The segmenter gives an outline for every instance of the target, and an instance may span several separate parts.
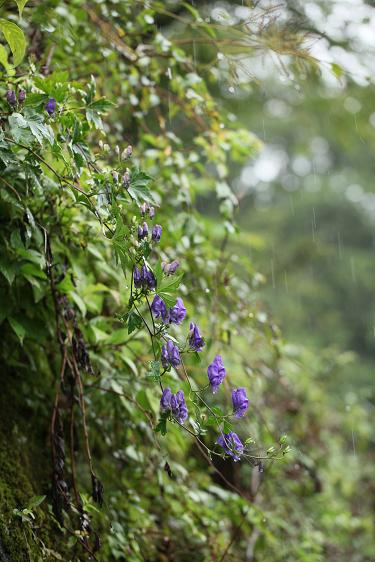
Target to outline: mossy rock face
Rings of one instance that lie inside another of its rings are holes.
[[[38,386],[41,382],[33,372],[28,377],[15,372],[2,372],[0,379],[1,386],[0,401],[0,562],[36,562],[55,559],[49,555],[49,548],[59,551],[56,545],[64,540],[46,509],[47,501],[33,510],[36,519],[31,523],[24,522],[14,513],[14,509],[20,510],[26,507],[34,495],[48,495],[51,466],[47,432],[49,415],[48,400],[41,407],[42,401],[33,399],[31,384]],[[48,382],[44,380],[44,385],[48,394]]]

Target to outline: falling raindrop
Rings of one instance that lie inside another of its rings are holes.
[[[287,272],[285,269],[284,273],[284,277],[285,287],[287,293],[289,292],[288,285]]]
[[[339,231],[337,234],[338,252],[339,259],[342,259],[342,246],[341,235]]]
[[[275,277],[274,266],[274,261],[275,260],[271,259],[271,273],[272,281],[272,285],[275,290],[276,287]]]

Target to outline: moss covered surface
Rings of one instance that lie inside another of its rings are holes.
[[[48,424],[48,401],[46,401],[45,411],[40,411],[40,402],[33,400],[27,378],[35,379],[35,372],[28,375],[12,371],[1,373],[0,420],[0,562],[39,562],[39,560],[52,560],[54,557],[49,549],[56,548],[60,533],[46,510],[47,501],[33,510],[36,519],[31,523],[22,522],[20,517],[14,514],[14,509],[23,509],[34,495],[48,494],[49,478],[51,467],[49,455],[48,437],[46,431]],[[49,385],[44,381],[47,390]]]

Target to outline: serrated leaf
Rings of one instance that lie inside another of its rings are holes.
[[[96,112],[106,112],[112,107],[116,104],[104,98],[102,98],[95,101],[91,102],[88,106],[90,109]]]
[[[34,137],[30,131],[28,124],[25,118],[19,113],[14,112],[10,115],[8,120],[10,129],[12,136],[16,142],[18,142],[26,144],[30,144],[34,139]]]
[[[137,329],[141,328],[142,324],[142,319],[139,315],[134,312],[129,313],[128,322],[128,334],[130,334]]]
[[[26,48],[26,40],[23,32],[21,28],[14,23],[4,19],[0,19],[0,30],[3,34],[13,54],[13,58],[14,66],[17,66],[23,60]]]
[[[160,371],[161,363],[158,361],[151,361],[149,364],[149,369],[147,375],[147,376],[151,377],[154,381],[158,381],[160,378]]]
[[[165,277],[161,283],[159,287],[160,291],[172,292],[176,290],[180,285],[184,274],[183,273],[181,274],[176,276],[170,277]]]
[[[162,436],[165,436],[167,432],[167,429],[166,424],[167,420],[166,417],[161,417],[159,420],[159,421],[155,428],[155,432],[160,432]]]
[[[152,178],[145,173],[136,169],[135,171],[132,171],[130,183],[128,190],[129,193],[138,204],[145,202],[155,205],[155,201],[148,187],[152,180]]]

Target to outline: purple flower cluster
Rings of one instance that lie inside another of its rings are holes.
[[[138,239],[140,240],[147,239],[149,234],[149,228],[147,222],[143,222],[143,224],[138,226]],[[159,242],[161,238],[162,232],[162,227],[159,225],[154,225],[152,229],[152,232],[151,237],[153,242]]]
[[[141,288],[146,291],[147,289],[152,290],[156,288],[156,279],[152,271],[145,265],[143,265],[140,270],[138,267],[134,267],[133,274],[133,280],[135,288]]]
[[[220,435],[217,440],[217,444],[218,444],[223,448],[225,452],[229,455],[236,461],[240,460],[240,455],[243,453],[244,447],[238,435],[234,432],[228,432],[230,433]]]
[[[162,347],[161,354],[161,361],[164,368],[167,369],[171,366],[176,367],[181,363],[181,359],[179,350],[177,346],[170,340],[168,340],[167,344]]]
[[[163,299],[159,295],[155,295],[154,299],[151,305],[151,309],[153,314],[155,318],[161,318],[165,324],[172,323],[177,324],[181,324],[184,319],[186,315],[186,309],[184,305],[183,301],[179,296],[176,300],[176,304],[168,310],[166,305]]]
[[[142,218],[143,217],[147,214],[149,214],[150,219],[153,219],[155,215],[155,211],[154,207],[150,206],[145,202],[139,207]]]
[[[209,380],[213,393],[216,393],[220,384],[222,383],[226,375],[226,370],[223,363],[221,355],[216,355],[212,363],[208,367],[207,371]]]
[[[181,325],[186,316],[186,310],[182,298],[177,297],[175,305],[169,308],[163,298],[159,294],[155,294],[150,309],[153,317],[160,320],[164,325],[173,324]],[[160,399],[160,409],[162,414],[170,413],[182,425],[188,417],[188,412],[183,391],[179,391],[173,395],[170,388],[165,388]],[[233,431],[220,434],[216,442],[224,451],[228,455],[235,461],[239,460],[244,451],[244,446],[237,434]],[[208,380],[213,393],[216,393],[226,377],[226,370],[221,355],[216,355],[207,368]],[[160,358],[164,371],[178,367],[182,361],[179,347],[169,338],[162,347]],[[144,264],[141,269],[135,267],[133,273],[134,287],[146,290],[156,289],[156,281],[154,273]],[[233,415],[238,418],[244,417],[249,405],[249,401],[247,397],[245,388],[241,387],[232,390]],[[196,352],[202,352],[205,342],[196,323],[191,321],[188,336],[188,342],[190,350]],[[173,275],[179,266],[179,262],[175,260],[170,263],[162,262],[162,269],[165,275]],[[138,226],[138,240],[144,240],[149,238],[149,228],[147,222],[143,222],[143,224]],[[152,242],[159,242],[162,234],[162,227],[158,225],[153,225],[151,235]],[[141,214],[143,218],[148,213],[152,219],[155,211],[144,202],[140,209]]]
[[[183,424],[186,420],[188,416],[188,411],[185,400],[184,393],[181,389],[176,394],[172,394],[170,388],[164,388],[160,402],[160,407],[162,412],[166,412],[170,411],[180,424]]]

